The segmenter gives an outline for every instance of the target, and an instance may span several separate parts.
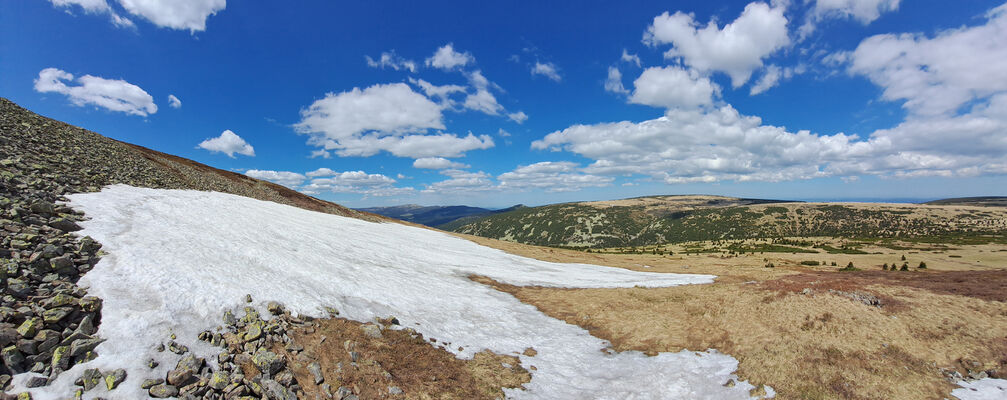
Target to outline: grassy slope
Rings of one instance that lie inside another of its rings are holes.
[[[987,235],[1003,236],[1007,231],[1007,210],[961,206],[932,206],[905,204],[833,204],[811,203],[746,204],[751,200],[720,198],[720,203],[710,204],[695,201],[687,205],[662,203],[642,205],[613,202],[593,203],[571,203],[530,208],[488,217],[455,229],[456,232],[529,244],[562,247],[625,247],[696,241],[786,237],[915,238],[959,239]]]

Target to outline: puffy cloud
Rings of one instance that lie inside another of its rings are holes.
[[[297,173],[286,171],[258,170],[254,169],[245,172],[245,175],[257,179],[269,181],[277,184],[291,188],[294,188],[304,182],[306,178],[304,175]]]
[[[441,174],[450,177],[448,179],[430,184],[421,192],[426,193],[459,194],[493,191],[500,189],[492,183],[491,175],[481,171],[477,172],[472,172],[454,169],[441,170]]]
[[[294,126],[299,132],[313,135],[313,139],[343,140],[368,131],[377,131],[389,133],[411,133],[424,131],[429,128],[444,129],[440,107],[422,95],[413,91],[409,86],[403,83],[373,85],[363,90],[357,88],[337,94],[329,93],[322,99],[316,101],[307,108],[301,111],[301,121]]]
[[[527,114],[522,111],[518,111],[518,112],[507,114],[508,118],[518,124],[522,124],[524,122],[529,118]]]
[[[758,117],[741,115],[729,105],[714,109],[669,109],[663,117],[638,123],[623,122],[573,126],[550,134],[532,144],[533,149],[566,150],[595,161],[583,170],[594,175],[643,175],[670,183],[733,181],[779,181],[825,177],[846,177],[868,175],[899,178],[917,176],[971,176],[985,174],[1007,173],[1007,137],[1001,133],[1007,130],[1007,94],[999,94],[989,102],[965,115],[910,119],[893,128],[875,131],[865,140],[846,134],[816,135],[806,131],[790,132],[783,128],[764,124]]]
[[[451,161],[442,157],[428,157],[424,158],[416,159],[413,164],[413,168],[426,169],[457,169],[468,168],[469,166],[465,164]]]
[[[404,187],[395,187],[396,180],[381,174],[369,174],[363,171],[350,171],[338,172],[323,168],[324,174],[325,178],[316,178],[300,188],[303,193],[316,194],[323,192],[340,193],[354,193],[363,194],[367,197],[377,197],[401,195],[413,192],[414,188]]]
[[[234,158],[234,153],[250,156],[255,156],[253,147],[242,138],[230,130],[224,130],[220,136],[213,138],[209,138],[200,143],[197,147],[213,152],[220,152],[225,154],[229,157]]]
[[[60,7],[70,7],[74,5],[80,6],[85,12],[94,13],[98,13],[107,12],[110,8],[105,0],[49,0],[54,5]]]
[[[641,67],[641,60],[637,54],[629,54],[626,49],[623,49],[621,57],[621,61],[636,65],[637,67]]]
[[[501,174],[498,178],[500,188],[505,190],[514,189],[520,190],[531,189],[544,189],[548,192],[562,192],[579,190],[585,187],[600,187],[610,185],[614,179],[610,177],[586,174],[579,172],[577,163],[570,162],[540,162],[530,165],[520,166],[513,171]]]
[[[680,58],[689,66],[701,71],[722,71],[730,76],[734,87],[738,87],[746,83],[754,71],[762,67],[764,58],[790,44],[787,27],[788,19],[784,16],[785,6],[771,7],[763,2],[754,2],[747,5],[739,17],[721,29],[715,20],[711,20],[705,27],[701,27],[692,15],[680,12],[670,15],[666,12],[654,18],[653,23],[644,35],[644,42],[653,45],[672,44],[673,48],[664,53],[666,58]]]
[[[466,93],[466,87],[464,86],[451,84],[438,86],[426,81],[422,79],[418,79],[410,78],[409,81],[420,88],[428,97],[438,99],[442,107],[449,108],[454,107],[455,103],[450,97],[452,95],[456,93]]]
[[[328,151],[324,149],[319,149],[312,151],[309,156],[309,158],[322,158],[327,159],[331,158],[331,153]]]
[[[426,65],[432,67],[445,70],[450,70],[472,64],[476,61],[470,53],[466,52],[462,53],[455,51],[452,43],[448,43],[437,50],[432,57],[426,59]]]
[[[143,17],[158,26],[163,27],[182,30],[188,30],[192,33],[205,30],[207,18],[226,8],[226,0],[118,0],[122,7],[134,15]]]
[[[805,38],[814,31],[817,23],[828,18],[853,18],[866,25],[879,18],[882,13],[898,10],[900,0],[815,0],[815,4],[808,13],[805,22],[799,29],[800,38]]]
[[[87,13],[92,14],[108,14],[112,23],[119,27],[132,28],[136,26],[129,18],[122,17],[111,8],[105,0],[49,0],[53,5],[59,7],[69,8],[75,5],[78,6]]]
[[[699,76],[695,71],[687,71],[679,67],[670,66],[666,67],[652,67],[647,69],[634,82],[634,93],[629,97],[629,102],[659,107],[673,108],[677,107],[688,108],[711,105],[714,94],[719,92],[719,87],[707,78]]]
[[[628,94],[629,92],[624,86],[622,80],[622,75],[618,68],[614,67],[609,67],[608,71],[608,75],[604,85],[605,90],[609,92],[620,94]]]
[[[360,137],[342,141],[338,144],[327,144],[335,147],[330,148],[335,149],[340,156],[370,156],[382,151],[386,151],[398,157],[417,158],[434,157],[461,157],[467,151],[491,148],[495,145],[491,137],[487,135],[476,136],[470,133],[463,137],[454,134],[442,133],[441,134],[423,135],[389,136],[380,137],[374,134],[365,135]]]
[[[465,99],[463,105],[465,108],[485,113],[491,115],[499,115],[504,110],[503,106],[499,104],[495,96],[486,89],[477,89],[476,92],[469,94]]]
[[[491,86],[497,87],[482,75],[481,71],[477,70],[467,74],[467,76],[472,86],[476,91],[467,95],[462,105],[465,108],[482,112],[491,115],[498,115],[504,111],[504,107],[498,103],[497,99],[489,90]]]
[[[407,70],[414,73],[418,70],[417,65],[414,61],[403,58],[395,54],[394,50],[386,52],[382,52],[378,59],[373,59],[369,56],[364,56],[368,66],[376,68],[390,68],[397,71],[402,70]]]
[[[81,106],[90,104],[108,109],[134,115],[145,116],[156,113],[157,107],[153,101],[153,97],[140,87],[123,80],[115,80],[86,75],[75,80],[80,84],[76,86],[71,86],[66,83],[75,79],[73,75],[57,68],[47,68],[40,71],[39,76],[34,82],[34,88],[37,92],[44,93],[52,92],[66,95],[74,105]]]
[[[172,94],[169,94],[168,97],[169,106],[176,109],[180,108],[182,104],[179,98]]]
[[[560,82],[562,78],[561,77],[558,72],[558,69],[556,65],[552,63],[545,63],[537,62],[532,66],[531,71],[532,75],[542,75],[556,82]]]
[[[306,173],[304,174],[308,177],[313,178],[325,176],[329,176],[336,175],[338,172],[328,168],[323,167]]]
[[[985,24],[945,31],[932,38],[916,34],[888,34],[873,36],[864,40],[850,56],[849,72],[865,76],[883,89],[882,99],[892,101],[904,101],[903,106],[913,114],[931,116],[955,112],[963,106],[978,100],[987,100],[993,95],[1007,91],[1007,3],[987,12]]]
[[[493,147],[492,139],[485,135],[477,137],[471,134],[465,137],[444,133],[428,135],[422,135],[429,129],[443,129],[441,107],[402,83],[371,86],[363,91],[358,88],[338,94],[330,93],[301,112],[302,120],[294,126],[299,133],[310,135],[309,143],[335,151],[342,156],[369,156],[382,151],[387,151],[397,156],[415,158],[441,156],[446,157],[457,157],[470,150]]]
[[[777,85],[781,79],[782,73],[781,68],[775,65],[769,65],[762,76],[750,89],[750,95],[755,95],[760,94]]]
[[[766,67],[764,73],[756,83],[750,88],[750,95],[756,95],[762,93],[784,81],[789,79],[796,75],[805,73],[807,69],[805,64],[800,64],[794,67],[788,67],[782,68],[775,65],[770,65]],[[828,58],[829,56],[824,57]]]
[[[536,149],[555,148],[569,151],[596,160],[584,170],[593,174],[643,174],[671,183],[688,182],[710,182],[722,180],[767,180],[771,181],[817,177],[822,175],[819,165],[842,160],[847,156],[855,138],[841,134],[820,137],[805,131],[794,133],[787,132],[782,128],[762,125],[760,118],[741,115],[729,105],[716,110],[688,109],[670,109],[664,117],[639,123],[625,122],[590,125],[578,125],[552,133],[531,145]]]

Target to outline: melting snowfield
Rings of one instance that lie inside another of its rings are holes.
[[[363,322],[390,315],[427,336],[451,343],[450,350],[465,359],[484,349],[508,355],[534,346],[537,356],[520,356],[524,366],[537,366],[525,390],[508,390],[511,398],[714,399],[747,398],[752,385],[742,382],[731,388],[723,386],[738,366],[734,358],[714,351],[665,353],[650,358],[638,352],[602,353],[607,343],[576,326],[549,317],[508,295],[467,279],[470,274],[484,275],[509,284],[560,287],[659,287],[713,282],[714,276],[650,273],[590,265],[550,263],[512,255],[438,232],[391,223],[381,224],[303,210],[288,206],[221,193],[133,188],[119,185],[98,193],[70,195],[71,205],[91,218],[80,233],[99,240],[108,254],[79,282],[105,301],[99,335],[109,340],[98,347],[98,359],[62,374],[52,386],[31,390],[37,398],[62,398],[71,393],[72,382],[86,368],[126,368],[130,379],[113,393],[97,387],[86,395],[127,398],[147,397],[138,387],[140,380],[166,373],[179,356],[152,350],[173,332],[196,353],[213,360],[216,351],[195,339],[198,332],[218,326],[223,310],[242,307],[244,294],[250,293],[259,307],[274,299],[297,313],[322,317],[324,305],[336,307],[344,317]],[[144,365],[149,358],[158,359],[162,365],[152,372]],[[24,375],[15,380],[23,390]]]

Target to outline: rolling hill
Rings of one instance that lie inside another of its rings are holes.
[[[967,206],[990,207],[1007,207],[1007,196],[985,196],[981,197],[967,197],[936,200],[924,203],[928,205],[960,205]]]
[[[522,204],[499,210],[465,206],[422,206],[414,204],[396,206],[365,208],[357,209],[361,211],[376,214],[432,227],[440,227],[449,231],[451,229],[442,227],[447,224],[454,227],[456,221],[463,219],[470,222],[486,216],[510,211],[525,207]]]
[[[966,206],[937,206],[906,204],[843,203],[805,203],[709,196],[655,196],[612,201],[569,203],[530,208],[490,216],[456,228],[456,232],[528,244],[563,247],[595,248],[637,246],[694,241],[760,238],[827,236],[859,238],[898,237],[928,237],[1002,235],[1007,231],[1007,211]]]

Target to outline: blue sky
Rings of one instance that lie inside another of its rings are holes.
[[[0,94],[35,112],[129,142],[275,182],[345,205],[462,204],[493,207],[666,194],[700,193],[786,199],[905,199],[1007,194],[1007,5],[993,1],[803,0],[759,2],[668,2],[604,1],[528,3],[448,2],[228,2],[221,0],[49,0],[0,3]]]

